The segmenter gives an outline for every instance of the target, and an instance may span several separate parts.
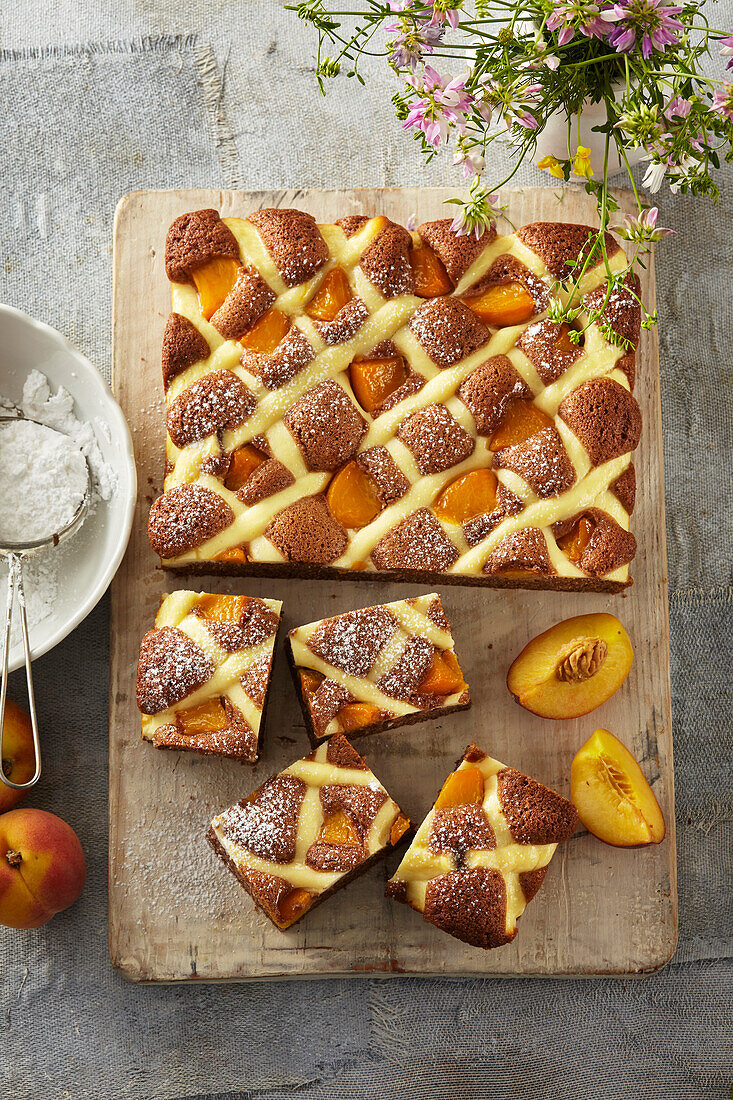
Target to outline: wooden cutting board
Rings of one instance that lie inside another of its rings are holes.
[[[657,338],[654,332],[643,333],[635,391],[644,415],[644,433],[635,459],[639,488],[632,526],[641,547],[632,568],[635,585],[623,596],[506,591],[448,586],[440,589],[474,699],[472,710],[366,739],[360,744],[375,772],[406,812],[419,823],[465,744],[475,739],[488,753],[568,795],[572,754],[599,725],[616,732],[640,760],[664,811],[668,832],[663,844],[639,850],[615,850],[582,831],[559,847],[541,891],[522,916],[514,943],[486,953],[444,935],[411,910],[383,899],[384,883],[397,858],[374,868],[284,935],[274,928],[216,859],[203,838],[210,818],[309,749],[282,648],[277,651],[262,759],[255,770],[224,760],[158,751],[140,740],[140,720],[135,703],[135,669],[140,638],[151,627],[161,592],[183,587],[275,597],[284,600],[284,629],[327,615],[425,590],[425,586],[381,582],[176,578],[163,573],[147,542],[146,524],[150,503],[161,490],[164,453],[164,405],[160,374],[160,346],[170,300],[163,262],[165,234],[175,215],[211,205],[225,216],[241,216],[263,206],[298,206],[325,223],[351,213],[383,213],[404,224],[411,214],[420,221],[445,216],[448,190],[398,190],[245,192],[201,190],[133,193],[122,199],[116,214],[114,256],[113,385],[134,437],[140,492],[130,545],[112,589],[110,723],[109,939],[113,965],[135,981],[230,980],[348,974],[640,974],[664,966],[676,947],[677,911],[664,498]],[[629,679],[613,699],[584,719],[553,723],[533,716],[514,703],[504,684],[509,663],[529,638],[565,616],[604,610],[618,614],[633,639],[636,657]],[[546,189],[514,189],[503,195],[515,226],[535,220],[594,221],[593,205],[583,191]],[[641,272],[644,301],[652,309],[655,296],[653,263]]]

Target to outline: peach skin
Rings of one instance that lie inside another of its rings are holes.
[[[628,634],[617,618],[605,612],[573,617],[558,623],[530,641],[512,664],[507,675],[507,686],[517,702],[531,712],[548,719],[571,719],[587,714],[608,700],[626,680],[632,664],[633,650]]]
[[[659,843],[664,839],[666,828],[662,811],[638,763],[626,747],[609,731],[599,728],[584,744],[574,757],[571,768],[571,797],[581,821],[590,832],[604,842],[617,847],[636,847]]]
[[[19,706],[7,698],[2,733],[2,746],[3,750],[2,765],[3,771],[7,778],[17,783],[27,782],[35,772],[35,758],[31,723],[29,715]],[[28,792],[14,789],[0,783],[0,814],[4,813],[19,803]]]
[[[80,896],[86,877],[85,857],[78,838],[73,829],[56,815],[37,809],[19,808],[0,815],[0,924],[15,928],[34,929],[46,923],[57,913],[69,907]]]

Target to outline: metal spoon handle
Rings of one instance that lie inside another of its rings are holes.
[[[12,553],[7,556],[9,569],[8,576],[8,590],[2,664],[2,683],[0,689],[0,781],[7,786],[17,790],[25,790],[35,785],[41,775],[41,756],[32,673],[30,646],[23,586],[21,556]],[[16,598],[20,614],[27,682],[27,690],[31,719],[35,759],[35,772],[31,779],[24,783],[15,783],[6,776],[2,764],[4,757],[2,751],[2,735],[6,701],[11,628],[14,603]]]

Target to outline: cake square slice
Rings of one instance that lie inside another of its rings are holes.
[[[164,259],[173,297],[162,352],[167,434],[164,493],[151,505],[149,539],[165,568],[192,572],[369,578],[389,576],[403,581],[617,592],[627,586],[636,544],[629,527],[636,486],[632,454],[640,438],[641,414],[633,394],[640,327],[639,284],[619,243],[607,233],[604,250],[591,248],[591,226],[536,221],[504,236],[489,226],[478,240],[454,234],[449,218],[425,222],[412,232],[384,216],[347,216],[327,225],[296,209],[263,209],[227,219],[210,209],[182,213],[169,228]],[[573,308],[572,321],[553,319],[563,302]]]
[[[359,736],[468,708],[470,704],[469,690],[455,655],[452,633],[439,594],[429,594],[348,612],[290,630],[287,642],[288,656],[309,736],[314,745],[340,731]]]
[[[471,744],[443,787],[436,802],[420,826],[393,877],[387,882],[386,895],[411,906],[430,922],[461,941],[488,950],[509,943],[517,933],[517,921],[541,885],[558,843],[571,837],[577,824],[577,813],[571,802],[529,777],[487,756],[476,744]]]
[[[284,930],[391,850],[407,833],[411,824],[361,757],[343,735],[337,735],[265,782],[250,795],[214,818],[206,836],[210,844],[259,907],[279,929]]]
[[[253,765],[258,758],[276,637],[280,622],[281,601],[238,595],[225,595],[188,591],[175,591],[162,597],[153,628],[142,639],[137,671],[137,703],[142,715],[142,737],[160,749],[175,749],[228,757]]]

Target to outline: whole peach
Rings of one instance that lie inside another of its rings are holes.
[[[85,857],[77,835],[71,827],[56,815],[38,809],[20,808],[0,815],[0,924],[16,928],[36,928],[46,923],[57,913],[69,907],[80,896],[86,877]]]
[[[29,715],[19,706],[8,698],[6,705],[2,733],[2,765],[5,775],[17,783],[27,782],[34,773],[35,761],[31,723]],[[0,814],[9,810],[24,798],[28,791],[17,791],[0,782]]]

